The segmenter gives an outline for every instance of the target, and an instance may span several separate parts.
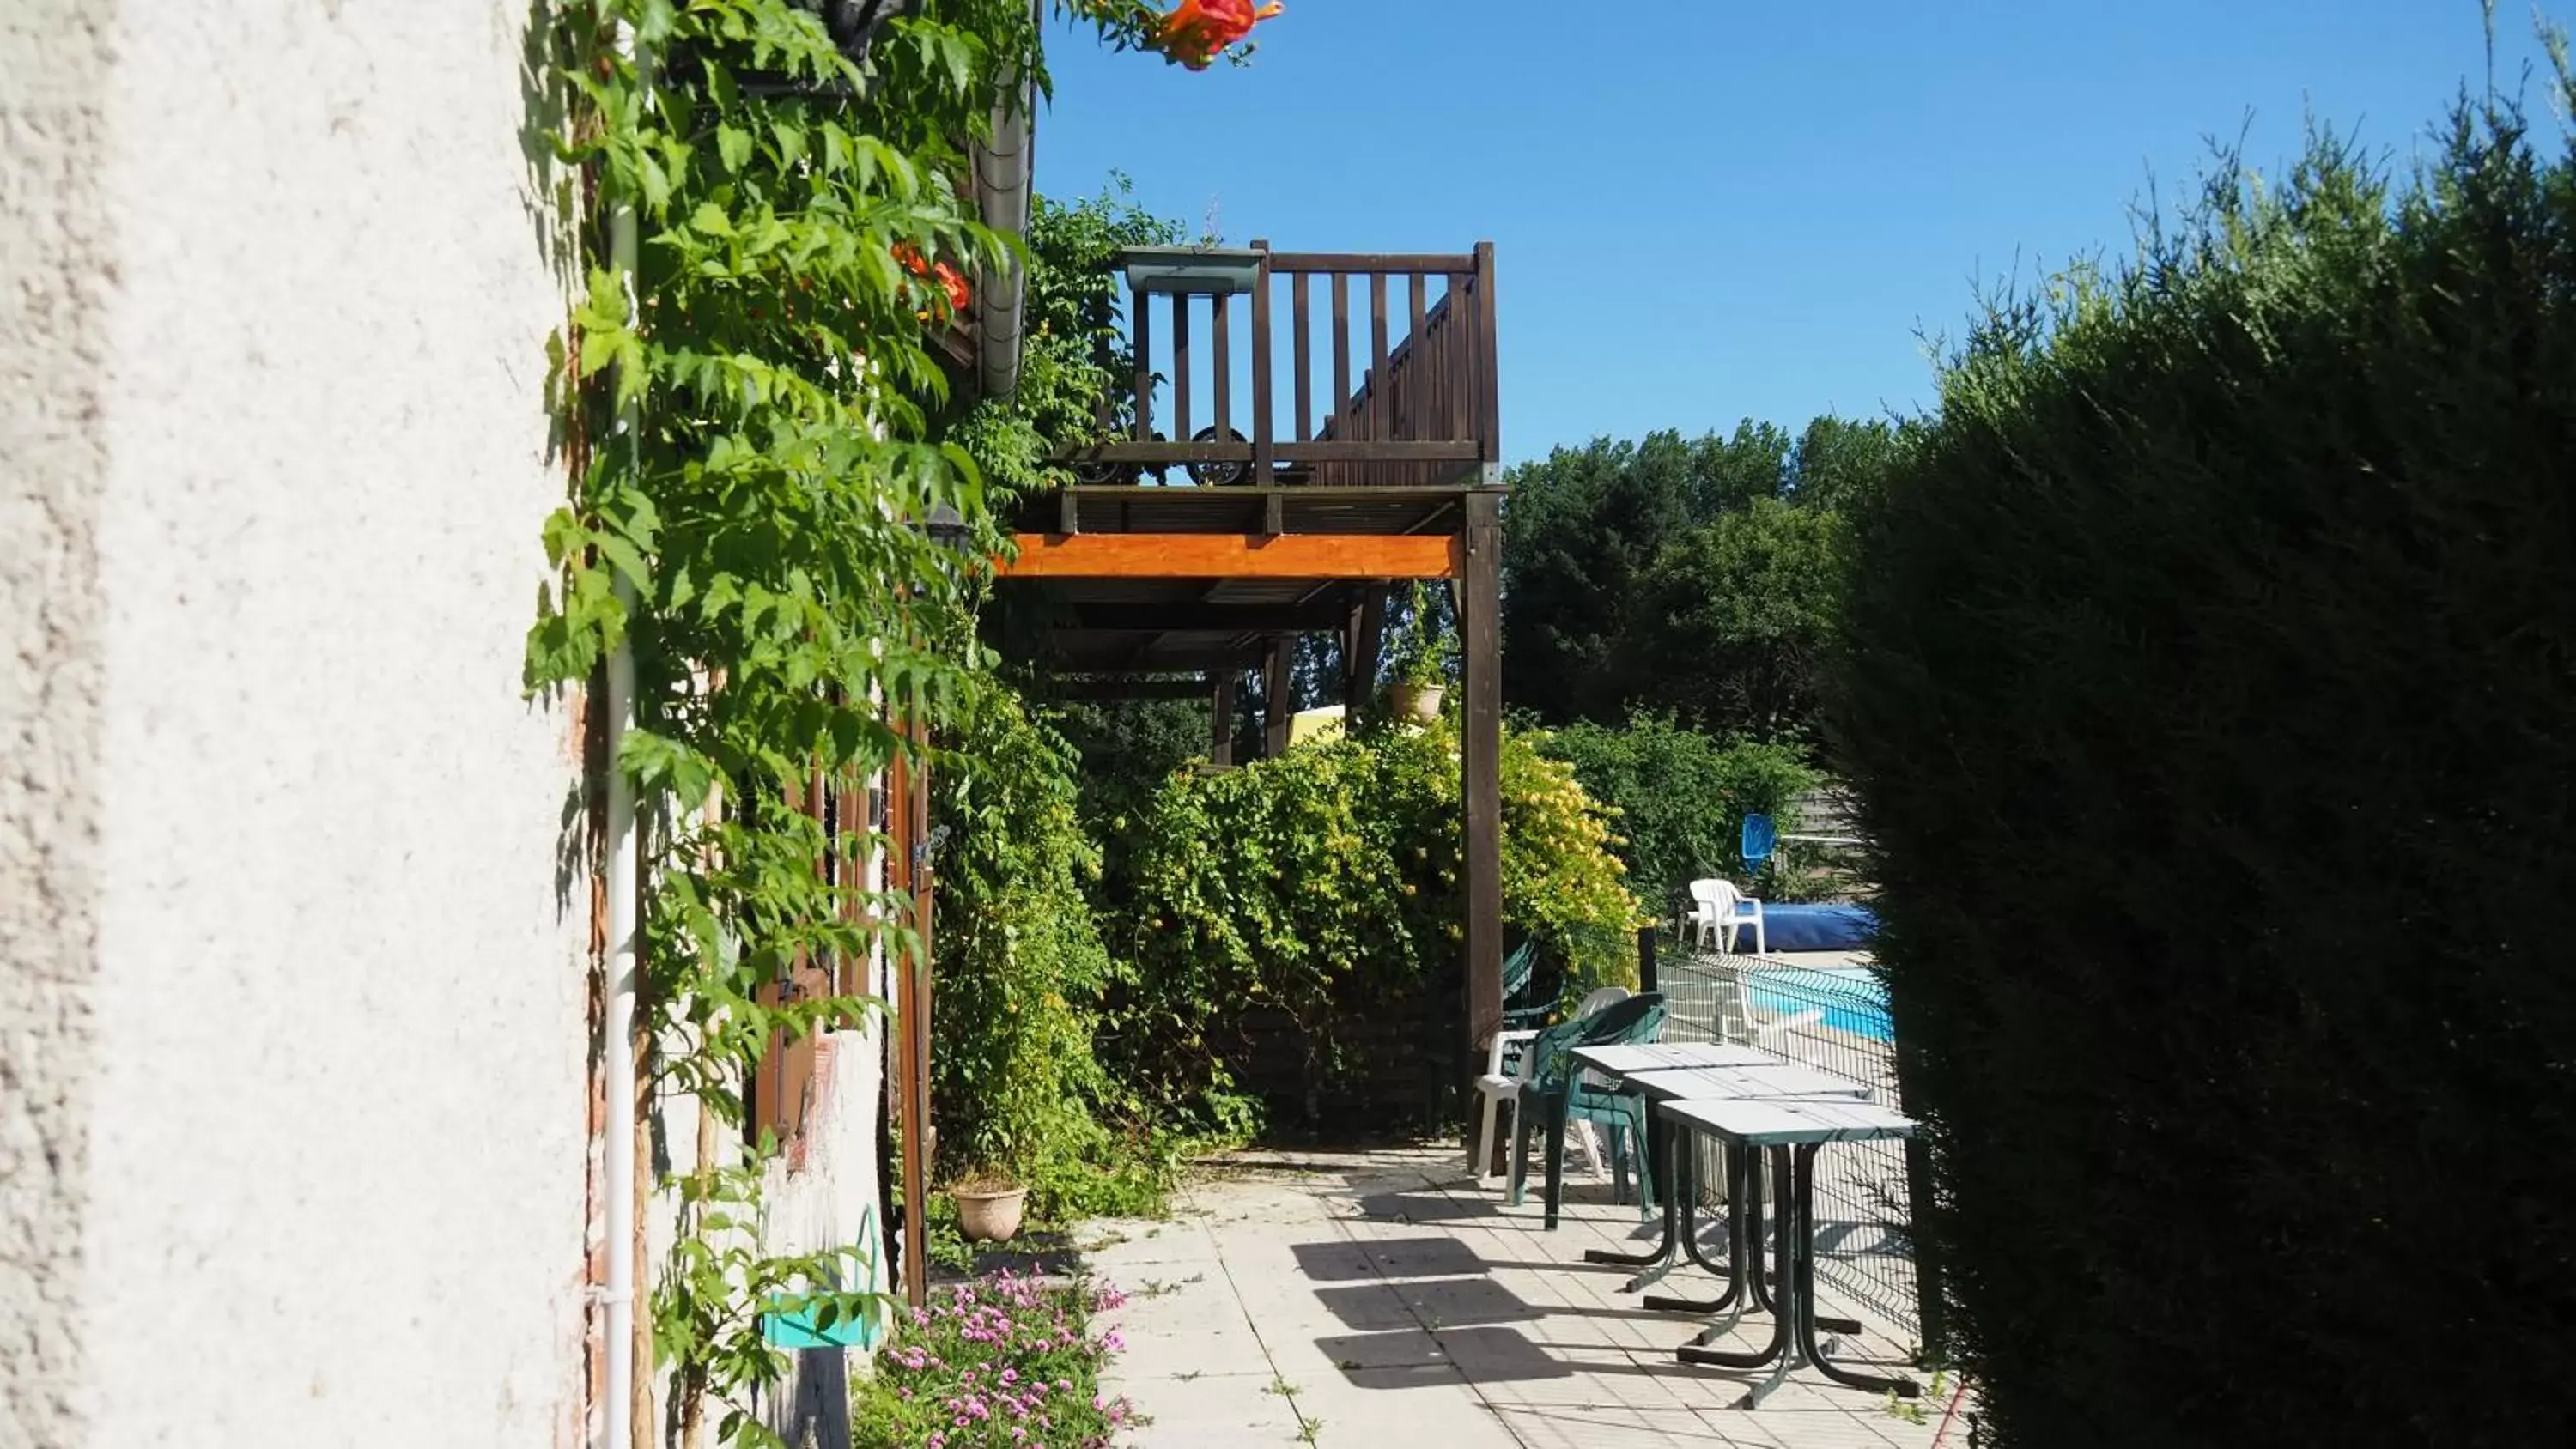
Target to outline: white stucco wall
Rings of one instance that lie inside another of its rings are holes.
[[[106,458],[96,428],[107,239],[94,166],[105,140],[105,0],[33,0],[0,11],[0,1449],[66,1442],[82,1367],[76,1307],[88,1135],[83,1092],[97,1051],[87,991],[95,953],[99,633],[94,548]]]
[[[564,806],[576,776],[572,719],[519,699],[519,647],[544,570],[537,527],[564,487],[547,454],[542,342],[562,313],[520,144],[523,0],[228,0],[221,4],[15,0],[0,14],[0,423],[0,608],[14,657],[0,662],[0,1072],[0,1445],[564,1445],[577,1441],[583,1299],[586,892],[558,868]]]
[[[884,1099],[885,1017],[873,1012],[860,1027],[823,1033],[817,1040],[803,1139],[768,1162],[763,1179],[760,1249],[782,1257],[856,1248],[861,1276],[842,1284],[853,1291],[901,1292],[892,1233],[880,1218],[877,1132]],[[793,1449],[840,1449],[849,1442],[848,1384],[878,1340],[869,1334],[857,1351],[809,1349],[792,1354],[786,1379],[757,1410]],[[656,1098],[653,1111],[654,1136],[668,1172],[682,1176],[698,1167],[701,1114],[694,1099],[674,1091]],[[647,1206],[647,1252],[655,1264],[667,1262],[677,1235],[677,1201],[664,1193]],[[702,1449],[684,1442],[677,1431],[676,1385],[667,1373],[654,1382],[653,1422],[666,1449]],[[739,1129],[728,1126],[709,1131],[714,1167],[738,1167],[746,1158]],[[881,950],[871,960],[866,993],[885,1001],[889,989]],[[880,857],[869,863],[868,889],[880,888],[884,865]]]

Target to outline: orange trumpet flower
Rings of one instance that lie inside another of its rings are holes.
[[[951,312],[962,312],[968,308],[972,300],[971,288],[963,275],[946,263],[937,263],[933,269],[933,276],[944,291]]]
[[[1167,54],[1192,70],[1202,70],[1229,47],[1241,41],[1261,21],[1278,16],[1284,7],[1276,2],[1255,7],[1251,0],[1180,0],[1177,6],[1163,17],[1158,36]]]
[[[934,282],[944,294],[951,313],[964,312],[972,303],[972,287],[963,274],[945,262],[933,264],[926,260],[918,250],[908,243],[895,243],[891,248],[892,255],[904,270],[916,277]],[[920,315],[924,321],[930,320],[930,313],[924,310]]]

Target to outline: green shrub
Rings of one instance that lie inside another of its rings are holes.
[[[1945,1267],[1963,1356],[1995,1446],[2546,1444],[2564,1439],[2570,1408],[2546,1365],[2576,1362],[2576,1048],[2576,874],[2568,848],[2576,725],[2576,165],[2536,160],[2510,115],[2462,118],[2446,154],[2397,187],[2326,142],[2268,195],[2229,177],[2134,266],[1997,308],[1946,372],[1938,423],[1858,520],[1838,754],[1881,855],[1880,944],[1911,1106],[1930,1120],[1939,1202],[1919,1227]]]
[[[1043,1220],[1157,1209],[1176,1165],[1170,1144],[1143,1122],[1130,1096],[1102,1070],[1093,1046],[1099,1007],[1112,970],[1084,885],[1098,857],[1075,822],[1072,756],[1059,736],[1032,719],[1014,695],[996,686],[969,706],[937,769],[937,820],[952,832],[938,865],[935,929],[933,1092],[942,1176],[994,1170],[1030,1187],[1032,1211]]]
[[[1586,792],[1618,811],[1615,846],[1625,863],[1631,887],[1650,907],[1669,908],[1691,880],[1720,875],[1742,882],[1741,826],[1748,813],[1767,813],[1786,823],[1790,804],[1824,779],[1789,745],[1745,741],[1725,742],[1680,726],[1667,717],[1639,713],[1621,727],[1582,722],[1533,737],[1539,750],[1569,763]],[[1755,894],[1774,895],[1781,889],[1769,878],[1751,883]]]
[[[1112,1053],[1151,1099],[1186,1107],[1233,1088],[1254,1013],[1282,1012],[1312,1054],[1319,1080],[1331,1081],[1355,1065],[1341,1057],[1342,1037],[1357,1024],[1424,1003],[1453,1018],[1457,1008],[1439,994],[1459,981],[1463,958],[1460,768],[1455,728],[1447,724],[1308,743],[1229,772],[1171,777],[1138,827],[1112,945],[1130,963]],[[1584,982],[1632,981],[1635,907],[1608,846],[1608,815],[1579,789],[1566,765],[1538,756],[1525,736],[1507,733],[1500,765],[1504,830],[1503,879],[1506,923],[1550,939]]]

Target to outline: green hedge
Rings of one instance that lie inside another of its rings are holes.
[[[1961,1356],[1987,1401],[1984,1442],[2007,1449],[2182,1445],[2512,1445],[2563,1442],[2573,1410],[2553,1368],[2576,1358],[2576,703],[2576,168],[2533,156],[2509,116],[2472,115],[2419,179],[2387,185],[2330,143],[2266,195],[2230,179],[2131,268],[1996,311],[1945,374],[1939,421],[1858,523],[1838,745],[1882,857],[1881,943],[1911,1104],[1933,1124],[1940,1207],[1922,1227],[1946,1262]]]

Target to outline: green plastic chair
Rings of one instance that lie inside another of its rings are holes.
[[[1604,1128],[1613,1168],[1614,1196],[1625,1196],[1625,1167],[1633,1150],[1640,1188],[1641,1216],[1650,1215],[1656,1198],[1646,1141],[1644,1100],[1633,1094],[1603,1090],[1589,1083],[1570,1053],[1579,1047],[1651,1043],[1657,1039],[1667,1011],[1661,993],[1647,993],[1625,999],[1591,1015],[1545,1029],[1531,1045],[1525,1079],[1518,1095],[1509,1201],[1518,1206],[1524,1199],[1530,1131],[1543,1124],[1545,1143],[1544,1227],[1552,1231],[1558,1224],[1562,1195],[1564,1139],[1569,1121],[1586,1120]]]
[[[1503,1017],[1501,1030],[1505,1033],[1532,1032],[1547,1025],[1559,1006],[1562,970],[1538,936],[1522,934],[1506,953],[1502,969]],[[1521,1040],[1506,1036],[1498,1070],[1513,1076],[1522,1075],[1521,1064],[1526,1050]]]
[[[1559,989],[1556,970],[1540,971],[1541,964],[1553,966],[1539,936],[1525,936],[1506,953],[1502,968],[1502,991],[1504,1002],[1504,1029],[1526,1029],[1542,1026],[1557,1005]]]

